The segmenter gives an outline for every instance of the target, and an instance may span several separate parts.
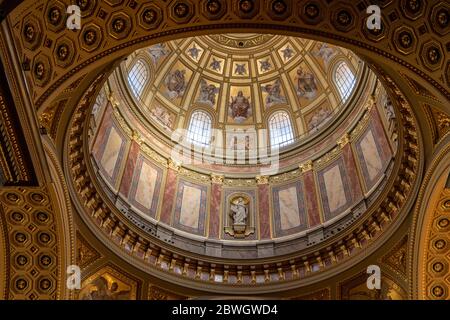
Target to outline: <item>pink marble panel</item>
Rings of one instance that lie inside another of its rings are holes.
[[[309,223],[309,227],[313,227],[321,223],[320,217],[320,213],[318,204],[318,200],[316,190],[316,184],[314,179],[314,175],[312,169],[303,174],[304,185],[306,205]]]
[[[353,152],[352,153],[351,145],[347,143],[342,150],[343,157],[345,166],[349,177],[349,181],[353,203],[359,202],[363,198],[362,188],[358,176],[356,164]]]
[[[169,168],[167,172],[166,182],[165,187],[160,217],[160,221],[167,224],[170,224],[172,210],[176,193],[177,174],[174,170]]]
[[[112,125],[113,120],[112,119],[112,107],[110,103],[111,102],[108,102],[102,121],[98,129],[98,132],[93,146],[92,153],[94,157],[97,162],[98,163],[102,154],[103,154],[103,149],[106,143],[107,136],[108,130]]]
[[[220,232],[220,209],[222,193],[222,186],[219,184],[212,183],[211,194],[210,211],[209,224],[209,237],[214,239],[218,239]]]
[[[269,239],[271,236],[270,228],[269,201],[269,187],[267,183],[262,185],[258,185],[258,190],[259,212],[259,218],[260,230],[261,234],[260,235],[261,239]]]
[[[120,193],[124,195],[124,196],[128,196],[133,176],[140,148],[139,144],[135,141],[131,141],[131,143],[125,168],[122,178],[120,189]]]
[[[377,141],[379,145],[381,148],[383,154],[381,155],[382,157],[383,162],[387,162],[392,155],[392,153],[390,145],[387,137],[377,108],[372,108],[372,123],[374,131],[374,137]]]

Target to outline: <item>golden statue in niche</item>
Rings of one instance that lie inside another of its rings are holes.
[[[242,194],[234,195],[230,200],[229,205],[227,224],[225,228],[225,232],[236,238],[243,238],[253,233],[255,229],[252,225],[250,200],[247,196]]]

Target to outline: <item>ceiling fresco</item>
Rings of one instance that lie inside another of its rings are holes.
[[[333,45],[299,38],[257,34],[220,34],[184,39],[163,43],[138,51],[127,58],[122,68],[126,80],[128,72],[139,59],[149,65],[149,79],[139,95],[133,97],[148,120],[169,131],[188,126],[188,116],[197,108],[204,109],[213,114],[214,127],[226,130],[267,128],[267,119],[275,110],[287,110],[292,120],[295,140],[317,131],[343,108],[346,101],[340,96],[333,74],[338,64],[343,61],[348,64],[357,81],[362,63],[360,59],[350,51]]]

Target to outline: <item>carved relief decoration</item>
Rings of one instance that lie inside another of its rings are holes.
[[[154,285],[150,285],[148,291],[148,300],[183,300],[187,299],[187,297],[181,296],[170,292]]]
[[[94,262],[99,258],[102,256],[83,238],[79,232],[77,232],[77,237],[76,235],[77,243],[77,263],[82,270]]]
[[[408,239],[406,235],[397,245],[395,245],[393,249],[389,252],[382,258],[382,262],[392,269],[395,273],[401,277],[406,278],[407,274],[407,245]]]

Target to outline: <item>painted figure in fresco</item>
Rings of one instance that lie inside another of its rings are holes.
[[[292,58],[293,54],[294,54],[294,50],[288,45],[287,47],[280,51],[283,53],[283,59],[286,61]]]
[[[221,61],[216,59],[213,56],[210,66],[211,69],[217,72],[220,72],[221,68]]]
[[[173,118],[170,114],[166,109],[159,105],[157,105],[149,111],[151,112],[151,113],[156,119],[158,121],[163,125],[169,128],[173,128]]]
[[[269,84],[262,86],[262,88],[263,92],[269,93],[265,100],[266,105],[266,109],[273,105],[276,104],[282,103],[286,103],[286,99],[285,97],[281,95],[281,84],[279,80],[276,80],[273,84]]]
[[[199,59],[200,49],[198,49],[195,43],[194,43],[193,47],[189,49],[188,50],[189,54],[191,57],[192,58],[197,61]]]
[[[240,123],[246,120],[251,114],[251,107],[250,103],[249,98],[244,96],[242,91],[239,91],[236,97],[231,97],[231,101],[229,109],[229,115],[233,118],[235,122]]]
[[[92,111],[92,115],[94,115],[95,116],[100,108],[104,103],[107,97],[106,98],[106,93],[104,89],[102,89],[96,99],[96,101],[93,107]]]
[[[336,53],[334,49],[330,47],[327,43],[321,43],[320,45],[319,43],[319,48],[317,52],[315,52],[315,55],[320,58],[323,59],[324,63],[327,65],[334,54]]]
[[[308,99],[311,99],[315,97],[317,93],[318,88],[316,82],[315,76],[310,72],[306,71],[301,67],[297,70],[297,75],[296,79],[297,83],[297,92],[298,96]]]
[[[326,118],[327,120],[331,115],[332,114],[330,110],[325,108],[320,108],[311,118],[309,121],[308,126],[309,130],[317,129],[326,122]]]
[[[214,106],[216,102],[216,96],[219,92],[219,88],[212,84],[207,84],[206,80],[202,79],[200,83],[200,94],[198,100],[200,102],[209,104],[212,106]]]
[[[271,63],[270,63],[269,59],[265,59],[267,60],[260,61],[260,70],[261,72],[265,72],[269,71],[272,67]]]
[[[248,214],[248,209],[246,204],[243,198],[241,197],[234,201],[231,205],[231,211],[232,211],[231,215],[233,219],[234,224],[237,225],[245,225]]]
[[[82,297],[83,300],[126,300],[130,299],[130,291],[126,290],[118,291],[119,286],[116,282],[112,282],[110,289],[108,286],[108,281],[102,276],[92,281],[92,287],[87,295]]]
[[[154,63],[157,64],[161,58],[162,58],[168,54],[168,50],[166,48],[165,44],[158,44],[153,46],[148,49]]]
[[[235,73],[239,75],[243,75],[247,74],[247,71],[246,64],[236,64],[235,71]]]
[[[166,79],[166,85],[168,92],[169,98],[174,99],[183,95],[186,88],[185,73],[187,72],[184,70],[175,70],[175,71],[169,74]]]

